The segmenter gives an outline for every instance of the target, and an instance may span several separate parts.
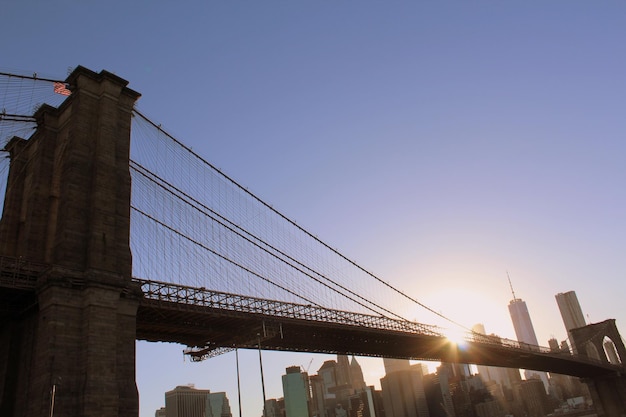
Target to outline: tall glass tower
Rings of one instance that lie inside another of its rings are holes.
[[[568,332],[572,329],[586,326],[585,319],[576,295],[575,291],[570,291],[565,293],[560,293],[555,296],[565,327]]]
[[[555,296],[562,318],[564,324],[568,334],[568,337],[574,353],[577,353],[577,349],[571,336],[570,332],[572,329],[586,326],[586,322],[576,295],[575,291],[569,291],[565,293],[560,293]]]
[[[523,300],[516,297],[509,276],[509,283],[511,287],[513,298],[509,303],[508,307],[518,342],[524,343],[534,346],[530,349],[538,349],[533,347],[539,345],[526,303]],[[524,374],[526,379],[535,378],[541,379],[547,392],[549,387],[548,378],[546,373],[542,372],[525,370]]]
[[[538,346],[538,343],[534,328],[532,324],[526,303],[522,299],[515,298],[510,301],[508,308],[510,313],[517,339],[520,342],[535,346]]]
[[[286,368],[286,374],[282,375],[282,381],[285,406],[285,412],[287,416],[309,416],[310,398],[310,390],[308,378],[308,374],[301,371],[299,366],[291,366]]]
[[[407,359],[383,358],[385,373],[388,374],[399,371],[409,370],[411,366],[409,360]]]

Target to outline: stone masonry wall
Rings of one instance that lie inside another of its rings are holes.
[[[15,137],[8,145],[12,159],[4,213],[0,225],[0,255],[44,263],[49,265],[37,280],[37,306],[21,313],[17,311],[7,323],[0,323],[0,410],[8,416],[49,416],[54,386],[54,415],[113,417],[138,415],[138,395],[135,382],[135,357],[136,313],[140,292],[131,281],[132,264],[129,243],[130,219],[130,182],[129,161],[131,110],[139,94],[127,88],[125,80],[105,71],[96,73],[79,66],[67,79],[73,94],[57,109],[44,105],[35,115],[39,125],[35,134],[27,141]]]

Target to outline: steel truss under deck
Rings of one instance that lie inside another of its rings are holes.
[[[547,349],[493,336],[467,333],[465,345],[455,345],[445,338],[442,329],[435,326],[365,314],[215,291],[176,284],[134,278],[132,287],[141,288],[143,296],[138,300],[136,338],[140,340],[182,343],[190,347],[185,351],[194,360],[200,360],[226,352],[235,348],[259,348],[270,350],[352,354],[364,356],[407,358],[478,364],[540,370],[584,377],[622,372],[624,368],[599,362],[579,355],[551,352]],[[50,266],[7,257],[0,257],[1,317],[10,318],[37,307],[36,291],[41,278]],[[72,287],[80,287],[86,283],[67,278]]]

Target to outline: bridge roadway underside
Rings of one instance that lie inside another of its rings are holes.
[[[151,298],[149,293],[144,292],[145,296],[139,303],[136,326],[136,339],[141,340],[179,343],[191,347],[201,347],[199,356],[217,353],[224,348],[257,348],[260,340],[261,349],[268,350],[337,354],[352,354],[360,356],[402,358],[476,364],[538,370],[587,378],[616,375],[619,371],[615,366],[602,364],[561,353],[549,353],[494,343],[480,343],[468,342],[463,345],[455,345],[442,336],[412,331],[382,329],[375,326],[346,324],[313,319],[283,317],[269,312],[264,314],[213,307]],[[38,309],[34,273],[9,281],[0,276],[0,330],[13,317],[33,314]],[[304,309],[310,306],[300,306]]]
[[[616,369],[605,368],[594,363],[581,362],[566,354],[539,352],[495,344],[475,343],[469,342],[458,346],[444,337],[316,321],[299,319],[279,318],[269,315],[229,311],[202,306],[184,305],[178,303],[145,299],[140,302],[137,318],[137,339],[151,341],[174,342],[193,347],[207,348],[201,351],[210,356],[212,350],[218,351],[222,348],[244,348],[257,349],[260,341],[261,349],[268,350],[340,354],[375,357],[390,357],[486,365],[539,370],[581,377],[593,377],[614,374]]]

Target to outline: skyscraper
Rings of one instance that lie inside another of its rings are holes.
[[[351,388],[350,362],[346,355],[337,354],[336,375],[336,383],[337,387],[346,390]]]
[[[384,416],[382,393],[381,391],[376,391],[373,386],[368,386],[351,396],[348,400],[349,408],[349,416],[366,417],[377,417]]]
[[[286,374],[282,376],[282,381],[285,406],[285,413],[286,417],[310,417],[310,392],[307,372],[301,372],[299,366],[286,367]]]
[[[381,384],[385,415],[388,417],[429,417],[429,413],[423,380],[422,367],[410,367],[407,369],[394,370],[388,373],[380,380]],[[401,368],[405,367],[399,362],[394,363]]]
[[[281,411],[284,406],[284,399],[280,400],[274,399],[266,399],[264,410],[262,415],[265,417],[281,417],[282,415]]]
[[[406,359],[383,358],[385,373],[389,374],[393,372],[404,370],[409,370],[411,365],[410,364],[410,360]]]
[[[530,380],[524,381],[519,385],[520,392],[520,396],[523,402],[528,416],[546,416],[551,410],[549,399],[546,393],[542,388],[541,380]]]
[[[166,417],[205,417],[206,405],[206,400],[210,390],[197,389],[192,385],[188,386],[177,386],[172,390],[165,393],[165,399]]]
[[[526,303],[523,300],[516,298],[510,301],[509,306],[508,306],[511,317],[516,335],[518,341],[524,343],[534,346],[539,346]]]
[[[321,379],[321,383],[323,384],[323,392],[325,400],[330,399],[336,399],[335,390],[336,385],[337,387],[337,377],[336,372],[337,362],[333,360],[326,360],[318,370],[318,374]]]
[[[192,385],[186,386],[178,386],[172,390],[165,393],[165,416],[170,417],[232,417],[228,400],[224,392],[212,393],[208,390],[202,389],[197,389]]]
[[[313,375],[309,377],[312,398],[311,399],[311,415],[319,417],[327,417],[328,415],[326,407],[326,389],[324,383],[323,377],[320,375]]]
[[[231,417],[232,415],[229,402],[225,392],[210,392],[207,397],[206,413],[206,417]]]
[[[583,313],[579,303],[575,291],[569,291],[565,293],[560,293],[555,296],[565,327],[568,332],[572,329],[582,327],[586,325]]]
[[[565,293],[560,293],[555,296],[562,318],[564,324],[574,353],[576,353],[577,349],[571,336],[570,331],[575,328],[584,327],[586,324],[582,311],[575,292],[573,290]]]
[[[508,307],[518,342],[528,344],[530,349],[537,349],[538,343],[536,335],[529,313],[526,303],[523,300],[516,297],[509,276],[509,283],[511,287],[513,298],[510,302]],[[541,379],[547,392],[549,388],[549,384],[547,374],[544,372],[531,371],[527,370],[524,373],[526,379],[537,378]]]
[[[360,365],[357,361],[353,355],[350,365],[350,372],[351,382],[353,390],[357,391],[361,391],[366,388],[366,384],[364,380],[362,369]]]

